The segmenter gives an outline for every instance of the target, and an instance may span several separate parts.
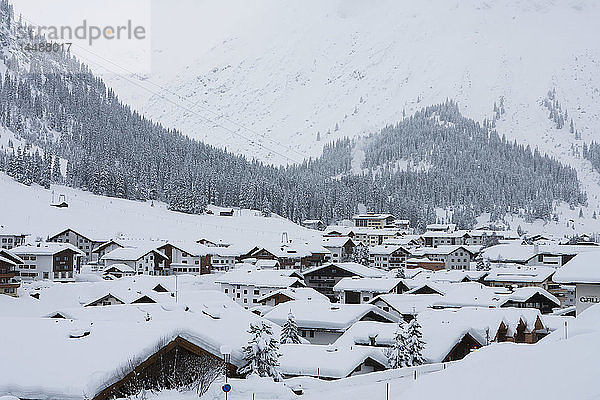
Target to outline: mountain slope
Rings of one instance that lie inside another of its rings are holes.
[[[145,118],[122,102],[106,84],[76,60],[55,54],[51,58],[20,52],[14,37],[15,23],[7,24],[10,9],[4,0],[0,38],[5,44],[4,72],[0,95],[2,102],[0,121],[12,136],[25,139],[24,148],[9,149],[7,156],[0,155],[0,168],[22,183],[36,182],[46,186],[51,182],[62,182],[57,156],[67,161],[65,181],[68,185],[92,191],[96,194],[140,200],[156,199],[168,202],[171,209],[193,213],[201,212],[207,203],[273,211],[294,221],[310,218],[319,218],[329,222],[351,217],[361,202],[371,210],[391,212],[410,219],[418,229],[435,220],[434,209],[451,208],[460,226],[469,227],[482,212],[490,212],[495,219],[515,209],[530,217],[551,217],[555,200],[578,206],[585,202],[574,171],[551,159],[502,139],[492,128],[495,122],[478,123],[461,115],[455,102],[449,101],[430,107],[375,135],[361,148],[346,140],[327,145],[323,157],[283,168],[265,165],[198,142]],[[422,168],[397,168],[401,163],[416,161]],[[499,117],[504,117],[504,103],[500,103]],[[402,146],[415,149],[410,153],[402,152]],[[56,166],[48,176],[52,157]],[[418,152],[422,145],[429,147],[427,152]],[[34,153],[40,148],[45,157]],[[359,173],[366,166],[368,174]],[[363,151],[363,164],[358,156]]]
[[[408,115],[425,106],[452,98],[458,102],[464,115],[479,120],[492,117],[493,104],[504,96],[509,124],[503,127],[510,139],[525,139],[532,135],[540,136],[548,129],[536,126],[525,132],[520,129],[529,118],[548,115],[539,102],[554,87],[587,141],[600,128],[598,114],[600,71],[600,29],[596,22],[600,16],[600,7],[594,0],[562,1],[540,0],[486,1],[438,1],[404,2],[383,0],[374,2],[348,0],[282,2],[265,0],[252,2],[229,0],[216,7],[205,2],[165,8],[157,3],[153,22],[154,52],[154,72],[140,80],[115,67],[122,76],[106,76],[107,81],[124,100],[145,114],[188,135],[242,154],[278,163],[300,161],[307,155],[318,155],[326,141],[374,132],[402,118],[404,109]],[[175,13],[183,28],[192,17],[201,31],[193,40],[194,50],[180,46],[175,39],[189,32],[171,25]],[[223,28],[215,26],[214,20],[224,20]],[[136,85],[147,87],[151,94]]]

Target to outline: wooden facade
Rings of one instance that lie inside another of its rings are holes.
[[[160,348],[148,358],[140,362],[133,363],[121,375],[117,381],[111,384],[93,396],[93,400],[107,400],[125,397],[138,393],[142,390],[173,389],[190,385],[199,379],[204,379],[198,375],[203,371],[209,375],[207,380],[218,377],[223,371],[224,363],[221,358],[179,336]],[[237,368],[231,364],[227,364],[229,375],[235,377]],[[202,363],[202,367],[197,366]]]

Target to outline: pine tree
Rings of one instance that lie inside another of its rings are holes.
[[[301,342],[300,337],[298,333],[298,327],[296,323],[293,315],[291,311],[288,314],[288,318],[284,325],[283,325],[281,334],[281,338],[280,342],[283,344],[300,344]]]
[[[405,355],[407,361],[406,366],[416,366],[424,364],[426,361],[423,356],[423,352],[425,345],[422,339],[422,334],[420,325],[415,317],[410,322],[406,328],[405,334],[406,338]]]
[[[355,246],[351,255],[350,258],[351,261],[362,265],[367,266],[369,265],[369,248],[361,243],[360,243]]]
[[[405,349],[407,344],[406,331],[404,326],[402,322],[399,322],[396,330],[394,334],[394,341],[391,347],[387,350],[386,354],[390,368],[396,369],[397,368],[401,368],[407,366],[407,361]]]
[[[248,343],[243,349],[246,365],[239,370],[240,374],[245,375],[256,374],[261,377],[271,377],[277,381],[281,380],[281,375],[278,368],[279,364],[278,359],[280,355],[278,352],[279,348],[279,342],[273,338],[273,333],[271,327],[264,322],[251,323],[248,332],[253,336]]]

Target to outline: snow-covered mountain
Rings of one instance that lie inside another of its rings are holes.
[[[434,2],[405,3],[382,0],[377,2],[338,1],[278,2],[267,0],[251,2],[233,0],[217,3],[181,2],[176,4],[154,3],[152,33],[154,42],[153,73],[140,77],[115,65],[110,72],[93,66],[128,104],[169,128],[178,128],[191,137],[273,163],[295,162],[320,154],[323,145],[339,138],[373,133],[415,111],[448,98],[457,100],[462,114],[480,120],[493,120],[500,134],[537,148],[575,167],[588,196],[589,209],[570,208],[568,213],[590,217],[600,206],[598,197],[600,176],[579,156],[582,143],[592,140],[596,129],[599,77],[596,17],[600,15],[598,6],[593,1],[561,2],[524,0],[508,2]],[[352,172],[364,171],[364,152],[358,145],[353,149]],[[391,160],[396,167],[410,164],[410,159]],[[427,162],[416,169],[431,169]],[[85,62],[91,61],[83,54],[77,54]],[[444,205],[457,205],[455,200]]]
[[[498,125],[502,133],[563,157],[550,142],[560,140],[568,149],[573,138],[556,131],[546,122],[548,111],[540,103],[550,89],[556,88],[557,98],[572,117],[584,140],[592,137],[597,130],[600,80],[599,5],[594,0],[432,1],[411,2],[384,0],[366,2],[349,0],[279,2],[272,0],[253,1],[229,0],[216,5],[206,2],[185,2],[179,5],[156,4],[153,10],[153,73],[143,77],[132,76],[114,66],[120,76],[104,76],[126,102],[167,126],[179,128],[188,135],[250,156],[277,163],[291,162],[320,154],[323,143],[339,138],[371,133],[425,106],[451,98],[457,101],[465,115],[479,120],[492,117],[493,104],[504,96],[506,113]]]

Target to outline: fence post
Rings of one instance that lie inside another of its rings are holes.
[[[389,400],[389,382],[386,382],[386,400]]]

